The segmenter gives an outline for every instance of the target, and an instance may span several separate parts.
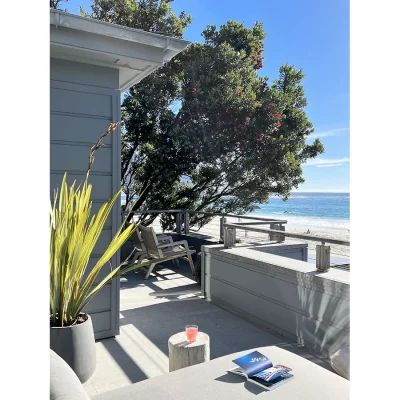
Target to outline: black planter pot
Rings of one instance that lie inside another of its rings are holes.
[[[68,363],[83,384],[85,382],[91,377],[95,370],[96,364],[96,354],[94,333],[91,319],[89,315],[85,322],[73,326],[63,327],[50,327],[50,348]]]

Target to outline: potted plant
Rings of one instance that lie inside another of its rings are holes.
[[[101,136],[91,150],[89,156],[89,165],[85,181],[77,187],[74,183],[68,187],[65,174],[59,191],[55,191],[54,199],[50,212],[50,347],[70,365],[82,383],[88,380],[95,370],[96,358],[94,333],[91,318],[82,310],[103,287],[113,279],[126,272],[150,264],[146,262],[127,266],[123,263],[109,272],[107,276],[98,283],[94,284],[99,273],[103,268],[108,267],[109,261],[131,235],[136,227],[133,223],[126,227],[125,221],[118,230],[104,253],[91,270],[87,271],[89,259],[103,229],[106,221],[121,191],[117,192],[112,199],[104,203],[96,215],[92,215],[91,189],[93,185],[88,184],[88,176],[94,160],[94,152],[102,146],[101,140],[110,133],[115,130],[118,124],[111,124],[106,133]]]

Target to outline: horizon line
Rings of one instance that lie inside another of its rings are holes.
[[[350,190],[295,190],[290,192],[291,194],[296,193],[337,193],[350,194]]]

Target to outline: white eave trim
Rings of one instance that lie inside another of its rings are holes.
[[[51,9],[50,14],[51,36],[50,34],[51,53],[57,58],[119,69],[119,90],[124,91],[144,78],[170,60],[188,46],[190,42],[185,40],[137,29],[129,28],[114,24],[71,14],[62,11]],[[139,69],[134,67],[140,65]]]
[[[142,30],[131,28],[89,18],[83,17],[57,10],[51,9],[50,12],[50,24],[63,27],[91,33],[134,42],[154,47],[158,47],[162,49],[166,52],[170,50],[174,53],[178,53],[190,44],[190,42],[185,40],[153,33]]]

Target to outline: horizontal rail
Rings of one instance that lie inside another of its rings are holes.
[[[287,220],[276,219],[272,219],[267,217],[262,217],[242,215],[231,214],[219,213],[208,212],[188,210],[164,209],[166,210],[146,210],[124,211],[121,213],[126,214],[143,214],[166,213],[178,213],[199,214],[217,216],[224,217],[228,217],[242,219],[261,221],[265,221],[258,224],[269,223],[287,224]]]
[[[244,225],[248,226],[253,225],[264,225],[272,223],[277,224],[282,224],[287,223],[287,221],[283,221],[272,219],[266,219],[268,220],[264,220],[261,222],[235,222],[236,225]]]
[[[152,213],[150,214],[159,213],[170,213],[185,212],[182,210],[143,210],[145,211],[140,210],[137,210],[133,211],[123,211],[123,213],[128,214],[139,214]]]
[[[250,232],[268,233],[273,233],[286,236],[286,237],[290,237],[294,238],[303,239],[325,243],[337,244],[339,245],[350,246],[350,241],[346,241],[342,240],[328,238],[306,234],[303,234],[291,232],[276,230],[264,228],[257,228],[249,226],[234,224],[225,223],[223,228],[230,228],[246,230]]]
[[[211,215],[225,217],[229,217],[243,219],[257,220],[269,222],[275,222],[281,224],[287,224],[287,220],[273,219],[265,217],[261,217],[242,215],[231,214],[219,213],[206,212],[200,211],[196,211],[186,210],[189,214],[192,213],[197,213],[207,215]]]

